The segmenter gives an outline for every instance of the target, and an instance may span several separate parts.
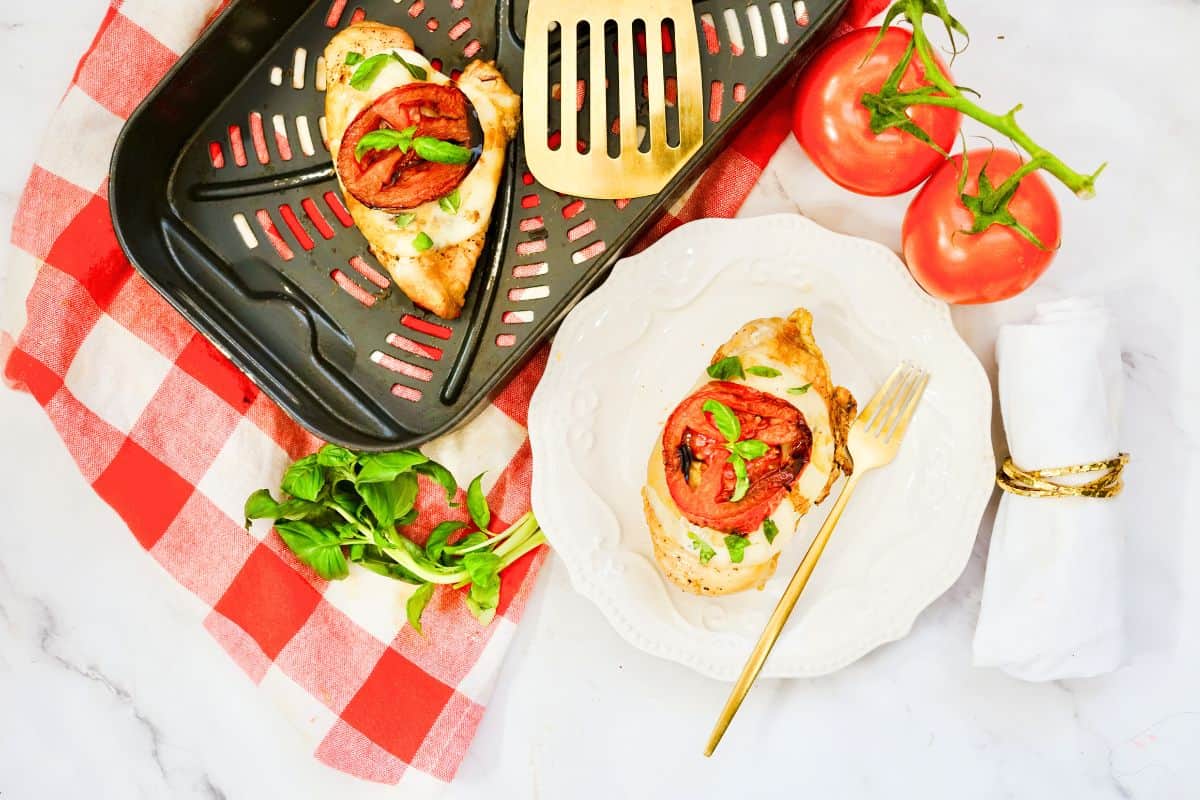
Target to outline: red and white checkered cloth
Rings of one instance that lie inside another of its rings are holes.
[[[203,625],[257,684],[288,712],[324,763],[366,779],[408,786],[451,780],[479,722],[545,550],[533,553],[505,572],[498,616],[490,627],[480,627],[452,591],[440,590],[424,614],[424,638],[405,625],[403,586],[359,569],[346,581],[327,583],[300,564],[267,526],[242,527],[242,504],[251,490],[276,486],[285,464],[322,444],[285,415],[132,271],[114,236],[107,198],[107,166],[122,123],[221,6],[220,0],[113,0],[99,32],[80,62],[26,187],[13,226],[6,292],[15,316],[0,333],[0,358],[7,381],[37,398],[94,490],[116,510],[151,556],[204,604]],[[530,451],[525,428],[528,400],[545,364],[544,349],[470,425],[423,448],[461,477],[489,470],[488,498],[497,519],[509,524],[529,509]],[[655,237],[691,218],[734,215],[790,127],[786,91],[752,122],[651,235]],[[440,488],[423,486],[421,519],[445,519],[462,509],[448,509]],[[856,0],[847,22],[861,25],[886,3],[881,0]]]

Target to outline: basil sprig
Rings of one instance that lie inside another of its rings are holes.
[[[391,149],[399,149],[403,153],[407,153],[412,146],[417,126],[413,125],[400,130],[388,128],[381,128],[364,134],[359,140],[355,148],[355,158],[361,161],[364,155],[369,151],[379,151]]]
[[[423,160],[436,163],[453,164],[464,164],[469,162],[471,157],[471,149],[454,143],[427,136],[416,136],[416,125],[399,130],[388,128],[381,128],[364,134],[355,146],[355,158],[361,161],[367,151],[379,151],[397,149],[406,154],[411,148]]]
[[[415,80],[422,81],[426,80],[428,76],[427,70],[409,62],[394,51],[387,53],[382,53],[363,59],[360,53],[351,53],[347,55],[346,61],[347,65],[358,65],[350,79],[351,88],[361,91],[369,89],[380,72],[392,61],[400,63],[410,74]],[[358,56],[357,60],[351,61],[351,56]]]
[[[726,405],[716,400],[708,399],[702,404],[702,410],[712,415],[713,422],[718,431],[726,440],[725,447],[730,452],[729,461],[735,474],[735,487],[730,499],[731,503],[739,501],[748,493],[749,483],[746,462],[765,455],[770,448],[766,443],[757,439],[741,440],[741,425],[735,413]]]
[[[471,586],[465,602],[480,622],[486,625],[494,616],[499,603],[500,572],[546,540],[531,512],[500,533],[490,533],[491,513],[482,490],[482,475],[472,481],[467,491],[467,507],[473,525],[454,519],[436,525],[422,546],[397,529],[417,521],[418,476],[424,476],[443,487],[451,506],[459,486],[449,470],[415,450],[360,454],[332,444],[289,465],[282,478],[283,500],[276,500],[266,488],[249,495],[244,508],[247,524],[254,519],[271,519],[282,541],[302,562],[328,581],[347,578],[350,563],[356,563],[376,573],[418,586],[406,605],[408,620],[419,633],[421,616],[437,585]]]
[[[779,532],[778,525],[769,517],[763,521],[763,529],[764,535],[767,540],[768,544],[772,544]]]

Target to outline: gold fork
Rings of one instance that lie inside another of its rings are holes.
[[[894,459],[912,417],[929,380],[929,374],[910,364],[900,364],[856,419],[849,432],[848,446],[854,461],[854,470],[844,483],[842,490],[784,592],[734,686],[709,739],[705,752],[706,757],[712,755],[770,653],[818,562],[858,482],[864,473],[887,464]]]

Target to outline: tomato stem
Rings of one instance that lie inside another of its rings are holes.
[[[1091,174],[1081,173],[1070,167],[1050,151],[1035,142],[1016,120],[1016,114],[1023,107],[1019,104],[1003,114],[997,114],[982,108],[965,95],[942,71],[924,29],[923,16],[931,13],[943,21],[954,45],[954,31],[967,35],[964,27],[947,12],[944,0],[898,0],[889,10],[883,23],[880,38],[897,17],[903,16],[912,27],[912,42],[894,71],[879,92],[863,94],[862,102],[881,123],[910,132],[911,120],[906,123],[895,121],[905,108],[922,105],[950,108],[979,122],[1005,136],[1028,154],[1029,160],[1010,176],[997,191],[1002,196],[1025,175],[1042,168],[1081,198],[1091,198],[1095,192],[1095,181],[1108,164],[1103,164]],[[938,93],[929,92],[929,86],[906,92],[898,91],[899,78],[909,66],[914,53],[920,60],[927,78]],[[913,134],[925,142],[928,136]]]

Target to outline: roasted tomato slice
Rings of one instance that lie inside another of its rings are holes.
[[[721,381],[707,383],[679,404],[667,421],[662,439],[662,452],[668,488],[677,507],[691,523],[728,533],[747,533],[754,530],[777,508],[811,457],[812,433],[799,410],[785,400],[743,385]],[[703,406],[709,398],[730,407],[741,424],[741,439],[758,439],[769,445],[765,455],[746,462],[750,488],[740,501],[731,502],[736,480],[724,439]]]
[[[413,149],[404,154],[398,149],[365,152],[361,161],[356,156],[356,147],[363,136],[381,128],[400,130],[416,125],[415,136],[428,136],[470,147],[467,100],[459,88],[429,83],[412,83],[387,92],[359,114],[346,130],[337,157],[338,172],[349,193],[366,206],[387,211],[403,211],[446,195],[463,180],[470,168],[470,164],[445,164],[426,161],[417,156]]]

